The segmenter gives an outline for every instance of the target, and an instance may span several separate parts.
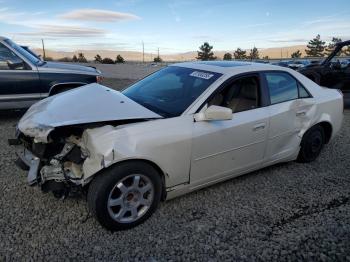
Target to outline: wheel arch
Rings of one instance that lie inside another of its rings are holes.
[[[55,95],[60,89],[71,88],[76,88],[88,84],[84,82],[67,82],[65,83],[57,83],[51,86],[49,93],[49,96]]]
[[[333,128],[331,123],[327,121],[322,121],[317,123],[316,123],[308,128],[309,129],[306,129],[302,136],[302,138],[303,138],[306,133],[312,128],[318,125],[322,127],[324,131],[325,139],[325,144],[327,144],[330,140],[332,136]],[[302,141],[302,139],[300,140]]]
[[[116,166],[119,165],[127,163],[132,163],[139,162],[147,164],[151,166],[157,171],[161,178],[162,184],[162,192],[161,201],[165,201],[166,199],[167,194],[166,191],[166,179],[167,173],[165,173],[163,169],[158,165],[154,162],[150,160],[146,159],[138,158],[134,158],[136,159],[127,159],[116,162],[106,168],[108,169]],[[102,172],[106,169],[101,169],[100,171],[96,173],[93,177],[94,177],[98,176],[100,172]]]
[[[330,140],[332,136],[333,128],[330,122],[326,121],[321,121],[323,122],[320,122],[316,125],[320,125],[323,128],[325,136],[325,144],[327,144]]]

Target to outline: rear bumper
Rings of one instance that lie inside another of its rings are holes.
[[[27,181],[29,185],[33,185],[37,183],[38,183],[38,176],[40,163],[40,159],[32,154],[29,150],[25,149],[24,149],[23,153],[17,154],[18,158],[16,162],[16,165],[22,169],[28,171],[27,176]]]

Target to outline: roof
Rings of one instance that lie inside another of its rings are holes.
[[[9,38],[1,36],[0,36],[0,41],[2,41]]]
[[[176,66],[189,68],[206,71],[232,75],[239,73],[255,71],[264,70],[284,70],[284,68],[277,66],[269,64],[249,62],[235,61],[199,61],[197,62],[191,62],[177,63],[169,66]]]

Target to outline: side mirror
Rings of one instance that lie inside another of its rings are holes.
[[[196,121],[205,121],[224,120],[231,120],[233,115],[232,110],[229,108],[218,106],[213,105],[209,107],[203,112],[197,113],[194,117]]]
[[[13,70],[18,69],[24,68],[24,62],[22,60],[18,60],[12,61],[13,60],[8,60],[6,61],[9,68]]]

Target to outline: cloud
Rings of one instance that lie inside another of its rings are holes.
[[[101,29],[84,27],[70,26],[63,26],[43,25],[39,25],[35,27],[37,30],[30,32],[17,33],[20,35],[28,35],[55,37],[97,37],[106,35],[106,31]]]
[[[86,37],[98,37],[105,36],[108,32],[102,29],[84,26],[83,24],[53,18],[47,19],[41,17],[40,14],[45,14],[41,10],[34,13],[18,12],[12,12],[11,9],[4,7],[6,8],[0,8],[0,21],[7,24],[20,26],[26,29],[13,34],[17,35],[28,36],[51,37],[67,37],[71,38]]]
[[[308,41],[308,39],[304,38],[299,38],[293,39],[285,38],[283,39],[272,39],[268,40],[269,42],[276,43],[304,43]]]
[[[115,22],[127,20],[136,20],[141,19],[141,18],[133,14],[128,13],[124,13],[112,11],[95,9],[79,9],[63,14],[59,15],[59,18],[65,19],[76,20],[86,21],[105,22]]]

